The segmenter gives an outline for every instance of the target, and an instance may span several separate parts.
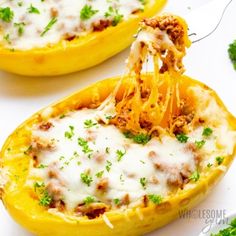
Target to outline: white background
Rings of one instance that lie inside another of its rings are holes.
[[[0,147],[11,132],[22,122],[35,112],[60,98],[80,89],[96,81],[117,75],[121,75],[124,70],[124,61],[128,54],[129,50],[125,51],[112,58],[100,65],[88,70],[64,76],[52,78],[26,78],[2,72],[0,72]],[[236,116],[236,74],[228,58],[227,51],[228,46],[236,37],[236,0],[233,0],[216,32],[211,36],[200,42],[193,44],[187,55],[186,62],[186,73],[192,77],[202,81],[214,89],[215,89],[231,112]],[[198,210],[214,209],[219,211],[224,210],[227,215],[236,211],[236,164],[235,161],[224,178],[203,203],[194,208]],[[200,30],[205,29],[209,31],[208,26],[212,21],[216,22],[217,16],[217,8],[212,8],[207,13],[207,19],[204,19],[204,15],[200,10],[196,10],[210,2],[219,3],[219,0],[170,0],[165,10],[185,16],[189,21],[190,32],[194,30]],[[156,236],[171,236],[175,235],[188,236],[197,236],[206,225],[205,219],[191,217],[191,219],[180,219],[149,235]],[[0,202],[0,236],[29,236],[31,235],[14,222],[7,213]],[[227,2],[227,0],[220,0],[220,2]],[[199,18],[195,18],[196,14]]]

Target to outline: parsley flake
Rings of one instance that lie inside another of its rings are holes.
[[[92,9],[92,6],[86,4],[81,10],[80,13],[80,19],[83,20],[87,20],[89,19],[99,11],[97,10]]]
[[[204,140],[200,140],[202,141],[195,141],[195,146],[199,149],[200,149],[205,145],[206,141]]]
[[[149,194],[151,195],[148,195],[148,199],[154,203],[154,204],[159,205],[162,201],[163,200],[162,196],[153,194]]]
[[[123,157],[126,153],[126,151],[122,152],[121,150],[118,150],[116,151],[117,159],[118,162],[122,160]]]
[[[218,165],[221,165],[223,163],[224,159],[224,157],[218,156],[217,158],[216,156],[216,161]]]
[[[97,125],[97,123],[92,121],[91,118],[90,120],[86,120],[84,123],[84,127],[86,128],[90,128],[96,125]]]
[[[147,181],[148,180],[144,177],[142,178],[140,178],[140,183],[144,189],[146,189]]]
[[[184,134],[177,134],[176,137],[179,142],[183,143],[187,143],[187,142],[189,138],[189,137]]]
[[[69,126],[69,131],[66,131],[64,135],[66,138],[71,139],[72,139],[72,138],[74,135],[74,127],[73,126]]]
[[[90,196],[89,196],[84,199],[84,203],[87,205],[92,203],[95,202],[95,201],[94,197]]]
[[[84,183],[89,187],[93,181],[92,177],[87,174],[83,173],[81,173],[80,177],[82,182]]]
[[[189,180],[194,180],[192,181],[197,182],[198,181],[200,177],[200,174],[197,170],[193,172],[189,178]]]
[[[228,50],[228,54],[231,61],[235,70],[236,70],[236,40],[234,40],[229,46]]]
[[[208,127],[204,128],[204,129],[202,133],[203,136],[208,137],[213,133],[213,130],[211,128]]]
[[[39,14],[40,14],[40,11],[31,4],[29,8],[27,9],[28,11],[28,13]]]
[[[57,18],[53,17],[45,27],[43,31],[40,35],[42,37],[48,32],[57,21]]]
[[[14,12],[8,7],[4,8],[0,8],[0,19],[8,23],[11,22],[14,16]]]
[[[106,162],[107,164],[105,167],[108,173],[110,171],[112,164],[111,162],[107,160]]]
[[[86,154],[91,153],[93,150],[89,148],[88,143],[85,139],[81,138],[78,138],[78,145],[82,147],[82,152]]]

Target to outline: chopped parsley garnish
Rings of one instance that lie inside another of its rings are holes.
[[[226,228],[221,230],[217,233],[215,234],[211,234],[211,236],[235,236],[236,234],[236,218],[234,219],[233,219],[229,225],[230,226]]]
[[[42,194],[44,195],[40,198],[39,203],[39,205],[44,206],[49,206],[52,201],[52,197],[49,195],[47,191],[46,191]]]
[[[140,135],[135,135],[133,138],[134,142],[138,143],[139,144],[143,144],[143,145],[148,143],[150,141],[151,137],[149,135],[143,134],[138,134]]]
[[[88,143],[87,141],[82,138],[78,138],[78,145],[82,147],[82,152],[86,154],[89,154],[89,156],[87,157],[91,158],[91,155],[90,155],[93,150],[89,148]]]
[[[23,2],[19,2],[16,4],[20,7],[23,6]]]
[[[86,120],[84,123],[84,127],[86,128],[90,128],[96,125],[97,125],[97,123],[92,121],[91,118],[90,120]]]
[[[139,0],[139,2],[141,2],[144,6],[147,2],[147,0]]]
[[[10,36],[11,35],[7,34],[3,36],[3,39],[9,44],[11,44]]]
[[[110,152],[110,148],[108,147],[106,147],[105,151],[108,155]]]
[[[74,135],[74,127],[73,126],[69,126],[69,131],[66,131],[64,135],[66,138],[71,139],[72,139],[72,138]]]
[[[22,36],[24,32],[24,29],[25,23],[23,22],[19,23],[14,23],[14,26],[18,28],[18,35],[21,36]]]
[[[148,143],[150,141],[151,137],[151,136],[146,134],[140,133],[142,134],[135,135],[128,131],[129,132],[125,132],[123,133],[125,137],[129,139],[133,139],[133,141],[139,144],[143,144],[144,145]]]
[[[182,143],[186,143],[188,141],[189,137],[184,134],[177,134],[176,137],[178,141]]]
[[[62,119],[66,117],[65,114],[61,114],[59,117],[59,119]]]
[[[8,7],[4,8],[0,8],[0,19],[8,23],[11,22],[14,16],[14,12]]]
[[[110,6],[104,16],[107,18],[108,17],[113,17],[112,24],[112,26],[116,26],[123,18],[123,15],[119,14],[118,9],[116,9],[111,6]]]
[[[224,159],[224,157],[218,156],[217,158],[216,156],[216,161],[218,165],[221,165],[223,163]]]
[[[99,171],[101,172],[97,172],[96,175],[97,178],[101,178],[103,176],[104,172],[105,171]]]
[[[236,70],[236,40],[234,40],[229,46],[228,51],[229,57],[232,63],[235,70]]]
[[[44,30],[40,35],[42,37],[48,32],[57,21],[57,18],[53,17],[50,21],[45,27]]]
[[[25,155],[29,155],[33,148],[31,144],[24,152]]]
[[[121,150],[118,150],[116,151],[117,159],[118,162],[121,161],[126,152],[127,151],[122,152]]]
[[[193,172],[189,178],[189,180],[194,180],[192,181],[197,182],[198,181],[200,177],[200,174],[197,170]]]
[[[27,9],[28,11],[28,13],[39,14],[40,14],[40,11],[31,4],[29,8]]]
[[[82,182],[84,183],[88,186],[90,186],[93,181],[92,177],[87,174],[83,173],[81,173],[80,177]]]
[[[39,205],[44,206],[48,206],[52,202],[52,198],[45,189],[45,185],[44,182],[40,183],[39,182],[35,182],[33,186],[34,187],[34,191],[40,195],[39,201]]]
[[[108,173],[110,171],[112,164],[111,162],[107,160],[106,162],[107,164],[105,167]]]
[[[41,189],[40,192],[42,192],[42,189],[40,188],[44,188],[45,186],[44,182],[40,183],[39,182],[35,182],[33,186],[34,187],[34,191],[37,192],[38,189]]]
[[[153,203],[158,205],[159,204],[161,203],[163,199],[162,196],[153,194],[149,194],[151,195],[148,195],[148,199],[153,202]]]
[[[107,115],[105,118],[108,120],[111,120],[113,117],[111,115]]]
[[[47,168],[45,167],[49,167],[47,165],[41,164],[40,165],[39,164],[37,168],[42,169]]]
[[[214,164],[208,163],[207,166],[209,168]]]
[[[116,198],[114,199],[113,200],[113,201],[115,205],[119,205],[120,203],[120,199]]]
[[[94,197],[90,196],[89,196],[84,199],[84,203],[87,205],[92,203],[95,202],[95,201]]]
[[[125,181],[122,174],[120,176],[120,181],[123,183]]]
[[[198,149],[201,149],[204,145],[206,142],[205,140],[200,140],[202,141],[195,141],[195,144]]]
[[[87,20],[89,19],[99,11],[97,10],[92,9],[92,6],[86,4],[81,10],[80,13],[80,19],[83,20]]]
[[[130,132],[128,131],[123,133],[125,137],[129,139],[133,139],[134,135]]]
[[[82,152],[86,154],[91,153],[93,150],[89,148],[88,143],[87,141],[82,138],[78,138],[78,145],[82,147]]]
[[[208,127],[204,128],[204,129],[202,133],[203,136],[208,137],[213,133],[213,130],[211,128]]]
[[[79,155],[77,151],[74,151],[73,156],[75,157],[79,157]]]
[[[146,189],[147,181],[148,180],[144,177],[142,178],[140,178],[140,183],[144,189]]]

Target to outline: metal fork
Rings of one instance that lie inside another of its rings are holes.
[[[193,44],[194,43],[198,42],[208,37],[214,33],[216,31],[220,24],[228,8],[233,1],[234,0],[214,0],[209,3],[188,14],[185,18],[188,23],[189,27],[189,32],[190,32],[189,36]]]

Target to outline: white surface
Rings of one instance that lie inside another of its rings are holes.
[[[51,78],[27,78],[0,72],[0,147],[8,135],[24,120],[38,110],[56,100],[90,84],[95,81],[122,74],[124,70],[124,61],[128,54],[129,50],[125,51],[100,65],[88,70],[66,76]],[[224,18],[218,30],[210,37],[198,43],[194,44],[188,52],[186,63],[187,74],[204,82],[216,90],[231,112],[236,116],[236,74],[228,58],[227,51],[228,46],[236,37],[235,23],[236,21],[236,0],[234,0],[226,13]],[[225,177],[206,200],[194,209],[203,211],[208,209],[219,210],[223,210],[227,215],[236,211],[236,190],[235,185],[236,173],[234,170],[236,167],[235,161]],[[183,236],[197,236],[203,228],[209,225],[207,217],[195,217],[192,215],[191,219],[180,219],[151,234],[153,236],[172,236],[177,234]],[[28,233],[14,222],[7,213],[0,203],[0,236],[29,236],[32,235]],[[184,16],[199,7],[213,0],[170,0],[166,11],[180,14]],[[199,27],[204,27],[207,22],[203,22],[201,16],[199,16]],[[210,11],[209,17],[215,12]]]

